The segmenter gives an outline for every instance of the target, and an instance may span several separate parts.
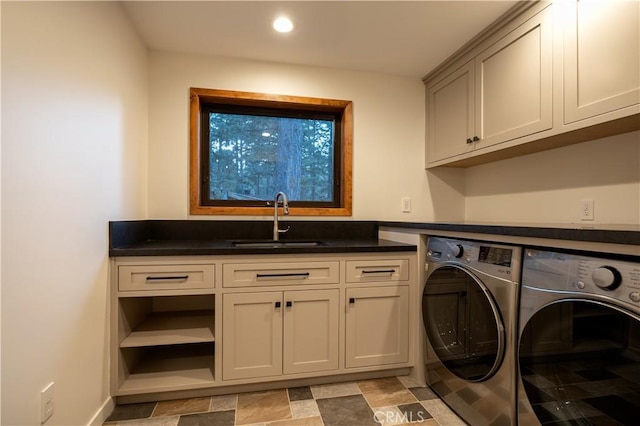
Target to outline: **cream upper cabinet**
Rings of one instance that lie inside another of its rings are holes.
[[[535,16],[479,54],[475,60],[475,97],[476,149],[482,148],[542,131],[552,127],[552,38],[553,26],[551,8],[546,8]]]
[[[640,3],[636,1],[607,1],[579,0],[558,3],[559,18],[563,20],[564,98],[564,122],[569,123],[610,113],[628,115],[623,109],[640,104]]]
[[[475,133],[474,70],[474,62],[470,61],[443,79],[427,85],[427,124],[426,128],[427,138],[427,161],[431,162],[450,158],[464,153],[473,149],[472,139]]]
[[[501,18],[425,77],[426,93],[426,167],[450,166],[467,167],[628,132],[640,130],[640,2],[625,0],[558,0],[551,2],[519,2]]]
[[[491,39],[478,47],[476,56],[443,78],[437,78],[428,82],[426,87],[427,129],[427,164],[457,157],[494,145],[545,130],[552,127],[553,98],[552,93],[552,42],[553,24],[550,7],[543,10],[497,40]]]

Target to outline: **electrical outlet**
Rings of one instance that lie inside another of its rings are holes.
[[[592,199],[583,199],[581,202],[581,215],[580,217],[582,221],[594,220],[594,200]]]
[[[51,382],[45,389],[41,391],[41,423],[44,423],[53,415],[55,406],[54,401],[54,382]]]
[[[401,199],[401,208],[402,212],[408,213],[411,212],[411,198],[406,197]]]

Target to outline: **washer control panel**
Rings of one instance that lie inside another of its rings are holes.
[[[523,264],[522,284],[528,287],[556,291],[564,291],[576,294],[595,295],[605,299],[614,299],[632,308],[636,311],[640,310],[640,262],[623,261],[529,249],[525,249]]]
[[[521,251],[521,247],[516,247],[490,243],[435,237],[429,237],[427,248],[427,262],[445,262],[454,264],[465,265],[483,272],[488,273],[512,281],[519,281],[519,276]]]

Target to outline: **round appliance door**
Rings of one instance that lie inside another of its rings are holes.
[[[637,425],[640,411],[640,316],[607,303],[583,299],[562,299],[535,311],[530,319],[522,317],[525,322],[519,345],[519,408],[521,425],[547,423],[560,424]]]
[[[459,267],[446,265],[439,267],[431,273],[427,279],[423,296],[423,319],[429,343],[440,361],[448,371],[460,378],[472,382],[479,382],[489,379],[499,367],[504,356],[505,346],[505,328],[494,299],[484,284],[469,272]]]

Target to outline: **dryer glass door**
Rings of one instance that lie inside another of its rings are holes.
[[[525,325],[520,338],[519,351],[519,413],[522,425],[545,423],[591,425],[640,425],[640,316],[606,303],[584,299],[580,300],[565,299],[558,302],[546,305],[530,318],[522,317]],[[535,298],[537,293],[526,293],[526,297]]]
[[[465,270],[456,266],[442,266],[433,271],[427,280],[423,296],[423,319],[429,343],[441,363],[455,375],[465,380],[475,382],[483,381],[491,377],[499,367],[504,355],[505,345],[505,330],[494,300],[485,285]]]

